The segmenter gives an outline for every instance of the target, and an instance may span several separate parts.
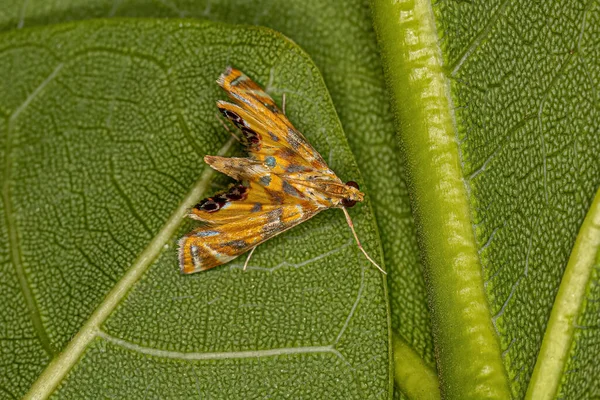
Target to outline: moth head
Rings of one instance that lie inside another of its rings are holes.
[[[350,208],[354,206],[358,202],[363,201],[364,197],[363,193],[359,191],[359,186],[356,182],[352,181],[348,181],[345,185],[346,190],[345,197],[341,200],[342,205],[346,208]]]

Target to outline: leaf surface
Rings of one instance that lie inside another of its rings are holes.
[[[600,184],[600,122],[598,46],[600,11],[595,1],[545,2],[533,5],[528,2],[493,1],[472,7],[456,2],[439,3],[436,9],[439,26],[444,35],[442,45],[452,84],[464,174],[469,186],[472,215],[493,322],[501,343],[502,354],[514,397],[523,397],[529,383],[558,289],[578,232]],[[591,345],[587,350],[600,357],[600,348]],[[585,377],[592,371],[584,368],[573,373]]]
[[[332,209],[260,247],[253,256],[249,273],[240,271],[243,260],[194,276],[179,275],[175,241],[193,225],[182,218],[190,206],[222,185],[201,159],[206,154],[226,154],[233,142],[216,117],[215,101],[225,96],[214,82],[227,64],[235,65],[266,87],[277,100],[283,91],[287,92],[287,114],[342,178],[360,178],[319,72],[303,52],[288,40],[269,30],[190,21],[124,20],[62,25],[5,34],[0,37],[0,72],[4,95],[0,104],[2,124],[2,268],[9,291],[3,291],[5,326],[4,353],[25,358],[3,363],[2,386],[7,397],[21,397],[28,389],[30,398],[130,397],[220,397],[233,398],[331,395],[389,397],[389,332],[385,280],[358,251],[341,213]],[[370,252],[377,257],[378,237],[368,202],[352,210],[358,232]]]
[[[312,58],[322,74],[347,137],[348,142],[364,177],[366,191],[378,194],[371,197],[383,248],[388,277],[392,325],[395,333],[428,365],[434,365],[434,355],[428,308],[413,219],[406,185],[403,161],[395,132],[369,7],[365,0],[199,0],[183,0],[163,1],[141,0],[116,1],[104,0],[28,0],[8,0],[0,26],[9,29],[93,18],[136,17],[205,18],[218,21],[266,26],[284,34],[300,45]]]
[[[450,84],[446,99],[451,99],[447,124],[458,146],[437,155],[459,159],[460,177],[468,184],[465,200],[470,217],[461,221],[475,233],[469,244],[479,255],[471,265],[483,278],[465,286],[452,279],[429,288],[430,293],[464,290],[476,294],[475,303],[489,309],[476,323],[491,326],[500,345],[483,346],[505,366],[494,370],[493,378],[508,382],[514,398],[522,398],[526,392],[567,261],[576,236],[600,181],[598,159],[598,105],[600,13],[597,1],[544,2],[534,5],[520,1],[463,2],[381,1],[396,8],[385,16],[396,23],[409,16],[419,4],[430,13],[421,17],[434,22],[433,41],[420,47],[410,30],[384,42],[396,47],[397,55],[412,45],[413,54],[428,54],[431,45],[439,47],[435,62]],[[8,0],[0,12],[0,27],[5,30],[98,17],[126,16],[145,17],[195,17],[268,26],[289,36],[306,50],[321,71],[370,193],[390,276],[388,280],[396,347],[405,351],[397,360],[396,375],[410,387],[400,387],[409,394],[434,385],[433,347],[412,218],[389,110],[368,8],[364,1],[294,1],[264,0],[150,1]],[[589,397],[595,395],[593,360],[598,357],[598,329],[575,330],[570,362],[559,387],[562,393]],[[392,77],[389,90],[399,89],[395,98],[399,108],[401,136],[418,143],[420,116],[431,110],[428,92],[409,101],[411,87],[399,85],[404,79],[419,76],[423,69],[394,70],[390,62],[383,62]],[[36,362],[14,363],[23,360],[48,360],[58,349],[41,335],[40,348],[24,351],[8,339],[1,344],[12,360],[3,364],[19,371],[10,383],[26,387],[31,376],[37,376]],[[19,302],[25,273],[7,279],[7,315],[28,314],[34,328],[24,326],[22,339],[36,342],[35,326],[42,324],[42,316],[32,312],[32,295]],[[456,354],[446,366],[471,365],[472,358],[456,350],[465,345],[477,352],[479,342],[452,340],[473,329],[473,325],[459,325],[453,333],[435,322],[433,331],[451,345],[439,347]],[[415,215],[427,214],[443,223],[452,220],[452,209],[415,195],[415,186],[411,187]],[[27,88],[18,88],[23,92],[19,100],[2,112],[8,117],[53,71],[49,69]],[[435,224],[421,232],[419,240],[444,243],[453,238]],[[581,326],[595,327],[599,324],[592,302],[585,303]],[[432,188],[449,183],[435,174],[426,174],[412,184]],[[0,250],[2,263],[20,259],[8,246]],[[429,173],[432,163],[422,160],[407,167]],[[443,301],[450,324],[460,307]],[[3,243],[21,239],[0,226]],[[431,143],[420,143],[414,151],[423,154]],[[587,298],[595,299],[593,273]],[[442,273],[449,268],[443,257],[437,266]],[[272,93],[281,95],[286,89],[272,85]],[[462,394],[470,387],[455,386],[455,393]],[[36,53],[24,65],[38,62]],[[381,29],[382,22],[376,17],[373,23]],[[412,362],[416,357],[424,358],[422,363]],[[446,380],[445,385],[456,385],[456,381]],[[420,256],[428,258],[427,249]]]

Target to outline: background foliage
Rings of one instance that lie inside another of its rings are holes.
[[[0,396],[21,398],[42,372],[69,365],[52,361],[80,331],[94,334],[82,349],[83,358],[72,361],[57,396],[74,397],[80,391],[133,398],[153,396],[176,397],[206,396],[232,389],[227,398],[280,397],[289,394],[382,398],[391,394],[390,337],[407,359],[397,359],[395,369],[414,378],[398,382],[397,397],[437,396],[436,391],[414,389],[436,387],[433,330],[439,347],[445,337],[458,349],[444,368],[459,368],[471,362],[450,335],[453,329],[430,319],[427,296],[464,289],[480,289],[499,348],[493,349],[505,368],[498,377],[518,399],[525,396],[559,285],[575,238],[600,182],[598,96],[600,11],[598,1],[544,2],[534,5],[520,1],[466,2],[372,1],[373,15],[366,1],[290,1],[8,0],[0,11],[0,69],[2,90],[0,139],[3,191],[0,260],[3,276],[1,333]],[[184,279],[177,274],[173,243],[188,227],[175,222],[182,199],[211,193],[224,183],[203,172],[202,154],[227,151],[225,135],[214,117],[214,101],[222,96],[213,81],[228,63],[241,67],[278,99],[286,92],[290,117],[344,179],[360,177],[370,200],[354,214],[362,239],[376,255],[379,242],[389,274],[386,287],[355,250],[341,216],[332,210],[256,251],[254,271],[244,275],[234,266]],[[421,71],[404,58],[405,73],[384,53],[387,45],[399,55],[439,51],[433,63],[450,83],[450,127],[444,134],[459,144],[450,147],[460,161],[470,219],[464,221],[473,232],[483,283],[460,288],[453,282],[437,284],[431,275],[448,268],[448,264],[427,262],[425,278],[419,260],[429,258],[428,237],[452,243],[446,230],[427,228],[420,214],[450,222],[453,211],[418,195],[418,188],[446,184],[426,157],[433,141],[407,147],[407,138],[428,138],[406,115],[411,106],[421,116],[432,104],[419,87],[399,87],[399,82]],[[582,398],[598,395],[593,360],[598,353],[597,278],[593,273],[586,282],[581,341],[575,339],[561,382],[561,395]],[[420,8],[428,10],[414,25],[432,17],[435,41],[411,43],[413,26],[397,24]],[[290,37],[296,44],[265,29],[204,24],[201,20],[264,26]],[[467,393],[471,388],[445,381],[442,394]],[[173,18],[169,21],[156,20],[92,22],[90,18]],[[305,349],[307,354],[270,354],[273,349]],[[97,325],[98,306],[108,302],[112,308]],[[431,170],[431,181],[415,180],[417,170]],[[118,283],[129,276],[134,278],[120,293]],[[380,35],[384,58],[377,51],[376,29]],[[268,351],[257,359],[250,351]],[[387,16],[376,12],[393,6]]]

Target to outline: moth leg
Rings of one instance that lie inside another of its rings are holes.
[[[225,129],[239,142],[241,142],[241,141],[240,137],[235,134],[232,130],[230,130],[226,123],[222,120],[220,115],[218,114],[220,113],[215,113],[215,115],[218,120]]]
[[[285,111],[286,107],[286,95],[287,94],[283,93],[282,98],[282,111],[285,116],[286,113]]]
[[[247,257],[243,267],[243,271],[246,271],[249,261],[251,257],[257,246],[254,246],[250,251]]]
[[[342,209],[345,215],[348,225],[350,228],[353,234],[359,248],[370,262],[374,265],[385,275],[387,275],[387,273],[370,257],[364,249],[355,231],[352,221],[346,208],[342,206]]]

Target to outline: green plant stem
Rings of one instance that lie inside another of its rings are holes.
[[[527,391],[526,398],[535,400],[552,399],[556,397],[561,377],[568,359],[569,353],[577,323],[589,284],[592,271],[598,260],[600,249],[600,190],[598,190],[577,237],[559,288],[530,383]]]
[[[414,211],[423,255],[431,308],[442,397],[459,399],[510,398],[508,383],[501,356],[498,338],[494,331],[484,290],[481,269],[471,223],[469,205],[462,173],[451,106],[449,84],[442,67],[442,60],[430,2],[421,0],[410,1],[372,0],[374,21],[380,44],[399,127],[400,140],[405,151]]]
[[[439,385],[436,373],[421,359],[408,344],[403,341],[399,335],[394,334],[392,339],[393,341],[393,351],[395,382],[398,388],[412,400],[436,400],[440,399]]]

